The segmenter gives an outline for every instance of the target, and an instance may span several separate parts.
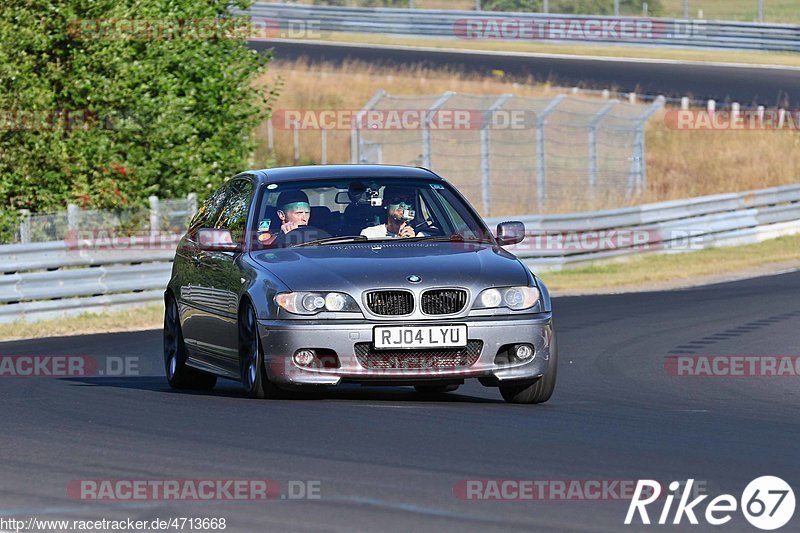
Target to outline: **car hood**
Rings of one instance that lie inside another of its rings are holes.
[[[416,242],[412,243],[351,244],[280,249],[254,252],[250,255],[262,267],[274,274],[291,290],[327,291],[334,290],[356,291],[379,287],[395,288],[410,287],[409,276],[418,276],[421,280],[415,287],[467,286],[511,286],[528,284],[528,270],[511,254],[496,246],[458,243],[435,243]]]

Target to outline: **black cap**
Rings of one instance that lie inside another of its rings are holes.
[[[278,209],[284,210],[284,207],[290,204],[296,203],[300,202],[309,203],[309,200],[307,194],[300,190],[291,190],[282,192],[278,197],[277,204]]]

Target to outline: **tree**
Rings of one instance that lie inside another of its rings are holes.
[[[255,78],[266,68],[269,58],[246,48],[247,20],[230,18],[228,0],[20,0],[0,4],[0,205],[7,221],[19,207],[36,211],[63,210],[69,201],[101,209],[143,203],[149,194],[172,197],[194,191],[202,193],[216,188],[225,178],[245,168],[254,149],[253,128],[268,115],[271,89],[254,85]]]

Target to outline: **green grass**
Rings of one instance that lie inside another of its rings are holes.
[[[21,322],[10,324],[0,324],[0,340],[7,340],[64,336],[125,331],[132,331],[162,328],[164,308],[162,303],[106,313],[86,313],[74,317],[27,323]]]

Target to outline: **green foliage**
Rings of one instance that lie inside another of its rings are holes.
[[[614,0],[549,0],[549,12],[554,13],[569,14],[614,15]],[[541,12],[543,8],[543,0],[483,0],[482,8],[489,11]],[[620,15],[642,15],[643,2],[647,1],[649,16],[659,16],[664,12],[661,0],[620,0]]]
[[[19,0],[0,4],[0,209],[0,228],[21,207],[35,212],[63,210],[69,201],[87,207],[112,208],[144,204],[148,195],[172,198],[194,191],[204,195],[237,171],[244,170],[255,147],[252,129],[266,118],[275,90],[254,83],[270,59],[246,48],[246,20],[229,18],[227,0]],[[154,28],[172,28],[172,34]]]

